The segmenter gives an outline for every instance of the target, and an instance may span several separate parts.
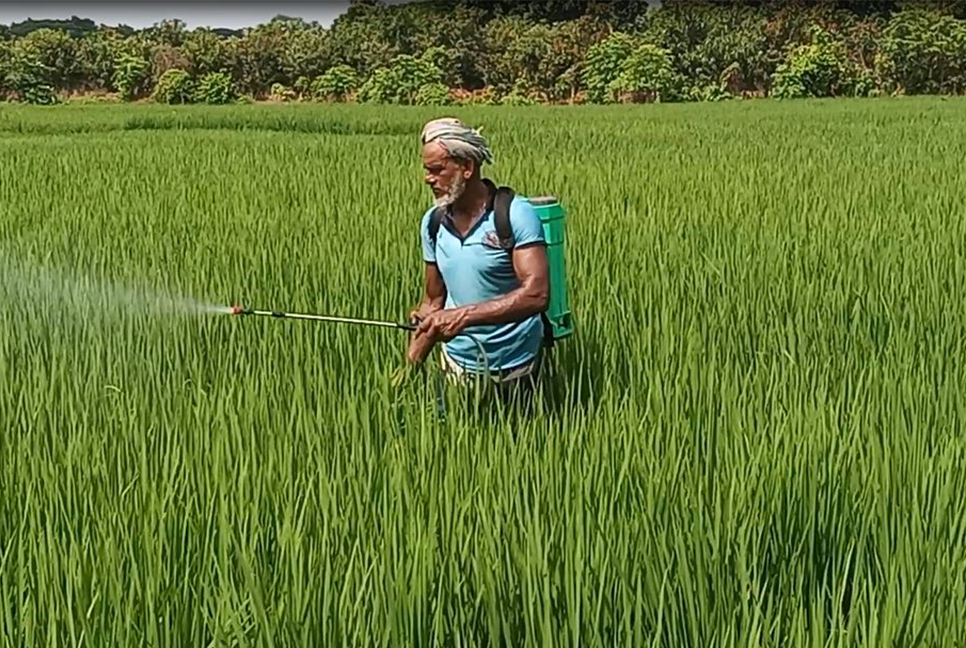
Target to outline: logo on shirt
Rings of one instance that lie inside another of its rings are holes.
[[[504,249],[495,230],[492,230],[485,233],[482,240],[482,244],[486,247],[493,249]]]

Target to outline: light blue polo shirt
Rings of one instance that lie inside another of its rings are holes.
[[[505,295],[519,287],[509,251],[498,247],[494,212],[491,208],[477,221],[462,241],[446,214],[443,218],[438,231],[435,249],[428,234],[432,208],[424,214],[421,224],[421,236],[424,261],[437,264],[447,291],[445,308],[454,308],[485,301]],[[495,325],[479,325],[467,327],[464,332],[477,338],[485,349],[489,368],[507,370],[531,361],[539,353],[543,340],[543,324],[539,313],[519,322]],[[542,224],[535,209],[526,199],[515,196],[510,206],[510,222],[516,247],[545,242]],[[459,365],[472,371],[483,371],[483,362],[478,363],[479,349],[468,337],[461,335],[446,343],[446,351]]]

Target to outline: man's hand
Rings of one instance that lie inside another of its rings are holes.
[[[410,363],[418,365],[423,363],[435,344],[435,340],[426,334],[422,336],[414,336],[407,351],[407,359]]]
[[[410,322],[418,324],[417,330],[413,335],[407,355],[407,359],[414,364],[421,364],[428,355],[437,341],[435,335],[426,332],[435,325],[431,322],[427,324],[434,314],[443,311],[447,295],[445,286],[436,263],[425,263],[425,277],[426,289],[425,296],[422,302],[410,312]]]
[[[421,364],[431,351],[437,341],[447,341],[459,335],[467,326],[467,313],[465,309],[458,308],[454,309],[435,310],[419,322],[407,354],[409,361],[415,364]]]
[[[421,320],[416,330],[416,336],[425,335],[432,337],[434,341],[448,341],[460,334],[468,326],[467,311],[462,308],[436,310]]]
[[[442,305],[427,301],[424,301],[411,311],[409,315],[409,321],[418,323],[418,322],[426,319],[432,313],[442,309]]]

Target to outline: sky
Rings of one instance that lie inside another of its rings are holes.
[[[148,27],[164,19],[178,18],[184,21],[188,28],[203,27],[238,29],[266,22],[279,14],[318,22],[324,26],[329,26],[335,18],[348,8],[349,0],[285,1],[245,1],[211,0],[188,2],[181,0],[158,1],[154,0],[81,2],[68,0],[53,1],[35,0],[29,2],[0,0],[0,24],[9,24],[31,18],[36,20],[55,18],[69,19],[73,15],[107,25],[125,24],[135,28]]]

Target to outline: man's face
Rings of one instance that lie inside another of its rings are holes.
[[[463,193],[466,182],[472,175],[471,165],[462,163],[449,157],[445,149],[436,141],[423,146],[423,164],[425,171],[425,181],[433,192],[436,205],[442,207],[452,205]]]

